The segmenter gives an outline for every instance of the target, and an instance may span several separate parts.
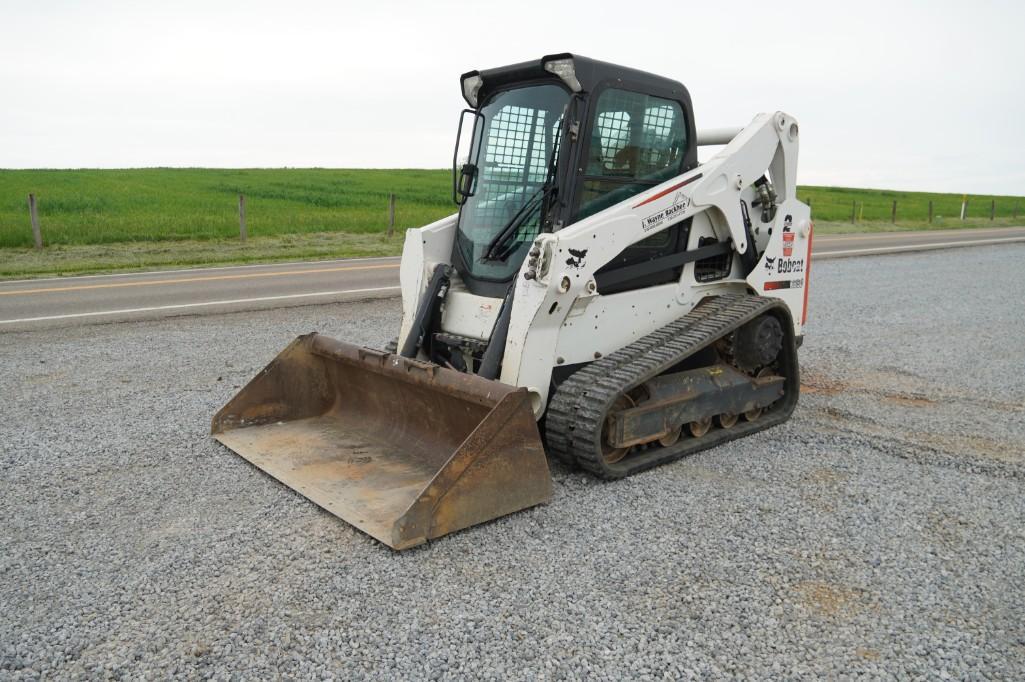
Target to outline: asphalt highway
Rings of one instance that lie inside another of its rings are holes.
[[[207,314],[394,296],[398,294],[398,257],[200,268],[193,269],[9,281],[0,282],[0,332],[45,326],[70,326],[87,323],[156,318],[185,314]],[[1025,242],[1025,227],[815,236],[812,256],[817,259],[847,257],[1017,242]]]

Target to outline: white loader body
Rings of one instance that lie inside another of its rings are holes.
[[[501,383],[528,388],[536,418],[543,416],[554,367],[585,363],[613,352],[681,317],[710,295],[751,290],[758,295],[780,299],[789,307],[796,337],[804,335],[812,229],[809,207],[796,199],[798,127],[794,118],[782,112],[757,116],[710,159],[694,169],[558,231],[540,234],[534,241],[540,252],[537,262],[525,261],[516,277],[512,313],[502,362]],[[753,271],[744,279],[739,258],[734,257],[730,276],[707,284],[694,280],[695,262],[686,264],[678,282],[604,296],[597,286],[594,274],[627,247],[684,220],[692,218],[688,248],[695,249],[702,236],[731,241],[734,254],[744,253],[748,244],[740,200],[756,205],[754,182],[768,171],[777,195],[775,218],[763,224],[756,210],[751,213],[752,235],[762,256]],[[457,221],[456,214],[424,227],[407,230],[400,273],[403,310],[399,339],[408,337],[421,296],[436,265],[450,263]],[[455,276],[443,304],[441,330],[453,334],[488,341],[502,305],[502,299],[475,295],[461,287]],[[719,144],[729,135],[718,129],[706,138],[699,132],[698,143]]]

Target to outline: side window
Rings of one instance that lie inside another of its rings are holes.
[[[603,91],[597,100],[587,155],[582,195],[576,219],[586,217],[670,178],[678,173],[687,146],[686,127],[681,107],[678,102],[640,93],[611,88]]]

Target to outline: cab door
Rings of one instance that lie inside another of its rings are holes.
[[[689,128],[683,106],[679,101],[610,85],[600,90],[594,99],[581,158],[582,165],[571,223],[581,220],[685,172],[690,142],[687,133]],[[598,274],[687,249],[689,223],[681,222],[630,246],[602,269]],[[679,279],[680,271],[676,268],[618,284],[615,291],[629,290],[672,281]]]

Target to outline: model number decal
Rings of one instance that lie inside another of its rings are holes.
[[[765,282],[764,287],[766,291],[793,289],[803,289],[804,279],[795,279],[793,280],[789,280],[769,281]]]

